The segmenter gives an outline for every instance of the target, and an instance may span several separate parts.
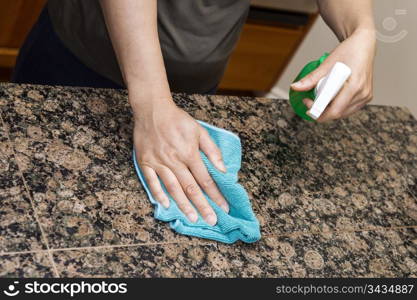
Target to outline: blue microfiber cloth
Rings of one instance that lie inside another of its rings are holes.
[[[208,171],[212,178],[216,183],[220,191],[228,202],[230,209],[228,214],[222,209],[205,194],[205,196],[217,215],[218,220],[216,226],[209,226],[199,214],[199,220],[195,223],[190,222],[187,218],[180,210],[161,182],[162,187],[167,194],[170,200],[170,205],[167,209],[161,204],[154,199],[146,182],[139,166],[136,160],[135,152],[133,149],[133,159],[136,172],[142,184],[145,189],[151,203],[155,206],[154,217],[159,220],[169,222],[172,229],[181,234],[215,240],[226,243],[233,243],[239,240],[249,243],[255,242],[261,238],[259,223],[253,211],[247,194],[243,187],[237,182],[238,178],[238,172],[241,166],[241,143],[239,137],[233,133],[223,129],[198,121],[207,131],[222,153],[223,159],[227,169],[227,173],[223,173],[217,170],[207,158],[204,153],[200,152],[201,156]]]

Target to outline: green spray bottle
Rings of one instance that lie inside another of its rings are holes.
[[[327,106],[339,92],[348,78],[351,76],[351,68],[340,62],[336,62],[329,74],[320,80],[316,87],[308,91],[301,92],[290,89],[289,96],[290,94],[290,103],[296,114],[305,120],[309,121],[313,121],[319,118],[326,108]],[[318,68],[327,58],[330,55],[326,52],[319,60],[308,63],[301,71],[294,81],[297,82]],[[306,107],[302,100],[307,98],[314,100],[314,103],[310,110]]]

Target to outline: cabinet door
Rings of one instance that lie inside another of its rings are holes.
[[[220,89],[235,90],[244,90],[267,91],[272,87],[290,59],[303,37],[305,32],[305,28],[295,29],[265,25],[251,24],[245,24],[239,41],[236,48],[231,57],[225,74],[220,84]]]
[[[42,8],[46,2],[46,0],[0,0],[0,67],[13,68],[18,51],[18,49],[22,44],[27,34],[37,19]]]

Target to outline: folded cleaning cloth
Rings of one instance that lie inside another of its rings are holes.
[[[150,201],[155,207],[154,216],[156,219],[170,223],[170,227],[178,233],[202,238],[215,240],[226,243],[231,243],[241,240],[248,243],[254,242],[260,239],[260,228],[259,223],[253,211],[247,194],[243,187],[237,182],[238,178],[238,172],[241,166],[241,143],[239,137],[233,133],[223,129],[198,121],[208,132],[221,151],[227,169],[227,173],[223,173],[217,170],[201,151],[200,154],[209,173],[230,206],[229,214],[222,209],[205,194],[205,196],[217,215],[218,220],[216,226],[211,226],[206,223],[200,215],[196,223],[190,222],[184,214],[179,209],[175,202],[167,192],[161,181],[162,187],[167,194],[170,200],[170,207],[166,208],[154,199],[136,160],[135,152],[133,149],[133,158],[135,169],[140,180],[145,189]]]

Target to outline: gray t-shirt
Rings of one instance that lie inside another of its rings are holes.
[[[249,9],[250,0],[158,0],[158,30],[163,55],[171,89],[175,91],[188,92],[206,92],[214,88],[220,81],[225,69],[229,57],[238,39]],[[98,0],[48,0],[48,9],[55,31],[67,48],[85,64],[98,73],[123,86],[123,80],[111,42],[107,32],[103,15]]]

